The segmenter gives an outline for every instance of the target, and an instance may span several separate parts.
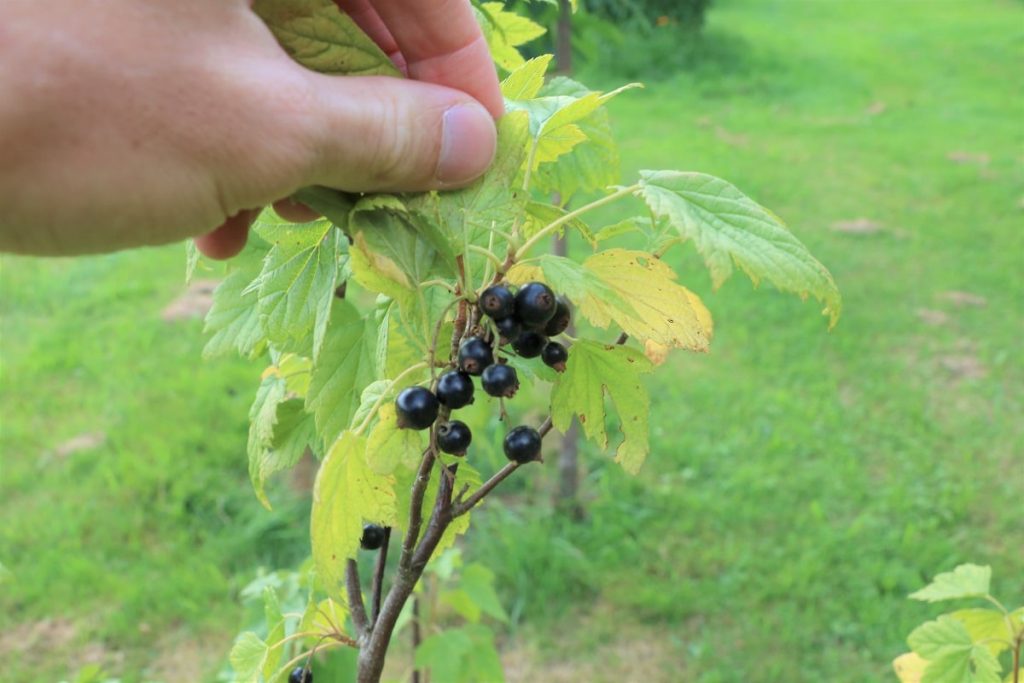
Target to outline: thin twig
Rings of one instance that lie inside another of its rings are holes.
[[[412,638],[414,665],[412,676],[412,683],[421,683],[421,673],[415,664],[415,659],[416,653],[422,641],[420,618],[420,612],[419,597],[414,593],[411,598],[413,615],[412,622]]]
[[[372,584],[371,612],[369,622],[371,628],[376,623],[380,610],[383,586],[383,582],[388,552],[391,531],[391,527],[385,527],[383,542],[378,554]]]
[[[512,260],[519,261],[533,247],[545,239],[558,229],[585,213],[616,201],[622,198],[634,194],[642,187],[638,184],[620,190],[563,215],[546,226],[535,234],[522,246],[516,251]]]
[[[411,564],[412,558],[419,536],[422,520],[422,511],[423,501],[432,468],[436,457],[434,449],[433,438],[431,436],[431,444],[424,452],[413,486],[411,496],[409,525],[403,542],[399,565],[403,569],[408,569]]]
[[[369,623],[365,609],[359,575],[358,565],[355,559],[348,559],[346,566],[346,584],[351,614],[358,633],[361,635],[365,634],[369,628]]]

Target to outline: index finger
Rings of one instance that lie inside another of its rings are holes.
[[[458,89],[480,101],[494,117],[498,117],[505,111],[497,76],[486,41],[478,24],[468,0],[371,0],[374,7],[404,56],[411,78]]]

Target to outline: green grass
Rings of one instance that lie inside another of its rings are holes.
[[[620,682],[631,661],[621,642],[656,637],[663,682],[885,681],[910,629],[937,611],[904,598],[933,574],[967,560],[994,565],[997,591],[1012,603],[1024,600],[1024,557],[1020,552],[1024,378],[1019,349],[1024,332],[1024,209],[1024,94],[1018,72],[1024,41],[1020,3],[719,0],[708,18],[708,59],[612,104],[626,168],[693,168],[725,177],[782,216],[836,277],[846,298],[844,320],[829,334],[816,306],[734,278],[716,293],[689,247],[669,256],[716,316],[716,335],[711,355],[675,357],[653,384],[653,454],[640,478],[629,479],[599,456],[587,455],[587,521],[576,525],[548,512],[554,469],[520,478],[480,521],[467,550],[495,568],[516,623],[507,647],[538,657],[535,680],[555,680],[554,664],[601,662],[589,680]],[[275,513],[262,511],[248,489],[244,451],[247,411],[262,368],[239,360],[202,361],[200,323],[164,323],[158,311],[181,290],[182,252],[178,247],[67,261],[3,258],[0,399],[0,559],[17,578],[0,586],[0,637],[7,680],[59,680],[89,643],[100,643],[126,681],[138,681],[174,638],[202,640],[211,671],[238,624],[237,591],[259,566],[289,566],[306,552],[304,502],[285,493]],[[46,618],[69,620],[77,632],[42,659],[43,641],[22,658],[3,634],[23,633]],[[62,459],[47,454],[71,436],[100,431],[104,444]],[[883,226],[873,235],[836,232],[831,225],[863,217]],[[985,306],[954,305],[943,293],[962,290],[985,298]],[[954,163],[950,153],[987,155],[987,162]],[[943,324],[926,324],[921,308],[947,314]],[[973,363],[980,377],[956,371]]]

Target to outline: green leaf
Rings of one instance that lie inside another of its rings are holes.
[[[528,100],[535,97],[544,85],[544,76],[554,55],[543,55],[527,61],[508,76],[501,84],[501,90],[504,97],[509,100]]]
[[[286,394],[286,385],[284,380],[274,375],[270,375],[264,379],[257,391],[256,397],[250,409],[249,416],[250,422],[247,446],[250,478],[257,496],[268,509],[270,505],[264,491],[265,478],[262,467],[265,453],[272,448],[274,428],[277,422],[278,405],[283,401]]]
[[[724,180],[706,174],[663,171],[641,171],[641,194],[654,214],[669,220],[682,236],[692,240],[711,273],[714,285],[718,287],[732,274],[734,262],[757,284],[764,278],[782,291],[795,293],[804,298],[811,295],[826,305],[823,313],[829,317],[831,327],[838,321],[842,306],[840,294],[830,273],[785,226],[779,218],[753,201]]]
[[[461,616],[472,622],[478,622],[481,614],[485,614],[503,623],[507,623],[508,617],[494,588],[495,574],[484,565],[473,563],[463,569],[455,588],[442,594],[441,602],[451,605]]]
[[[503,683],[505,678],[494,642],[494,633],[481,624],[468,624],[460,628],[447,629],[424,640],[416,650],[415,663],[418,668],[429,669],[431,683]]]
[[[524,235],[529,238],[555,221],[560,219],[568,214],[563,208],[544,202],[529,202],[526,206],[526,221],[524,225]],[[565,223],[564,227],[572,229],[579,233],[594,249],[597,245],[597,240],[593,232],[587,224],[580,218],[574,218]]]
[[[546,29],[527,18],[506,10],[502,2],[485,2],[477,6],[477,15],[494,61],[506,71],[511,71],[523,65],[525,61],[516,48],[546,33]]]
[[[588,137],[579,124],[588,119],[611,98],[635,86],[630,85],[605,94],[589,91],[581,95],[561,95],[545,96],[523,101],[509,101],[505,107],[510,111],[526,111],[530,119],[530,134],[534,141],[533,166],[534,171],[542,164],[554,162],[580,144],[587,141]]]
[[[259,318],[258,309],[258,292],[250,288],[250,284],[259,276],[261,263],[255,260],[243,260],[238,268],[232,271],[215,290],[212,305],[205,319],[204,332],[212,335],[204,348],[203,355],[208,358],[218,356],[233,350],[244,356],[253,357],[262,351],[266,344],[266,335]]]
[[[520,112],[509,112],[498,123],[498,144],[494,163],[482,177],[466,188],[438,194],[437,221],[446,225],[454,234],[461,235],[465,234],[470,243],[478,244],[484,241],[494,226],[510,226],[522,212],[527,198],[513,188],[525,161],[529,136],[527,114]]]
[[[668,265],[646,253],[621,249],[610,249],[591,256],[582,265],[565,258],[547,255],[514,266],[506,276],[512,283],[519,284],[540,279],[575,302],[580,314],[595,326],[605,329],[614,323],[628,334],[642,341],[651,340],[665,346],[701,351],[707,350],[713,331],[713,324],[710,313],[695,294],[675,282],[675,274]]]
[[[288,54],[303,66],[322,73],[345,75],[375,75],[402,76],[399,71],[384,52],[331,0],[255,0],[253,10],[260,16]]]
[[[921,683],[999,683],[1000,664],[985,645],[976,645],[962,622],[948,615],[943,615],[934,621],[926,622],[912,632],[907,639],[913,651],[928,661]]]
[[[359,547],[364,522],[395,526],[395,495],[393,477],[375,474],[369,467],[366,458],[366,439],[346,430],[333,445],[322,463],[315,482],[311,520],[312,553],[318,577],[331,597],[339,598],[343,592],[345,566],[347,559],[354,558]]]
[[[353,241],[350,250],[354,279],[366,288],[397,300],[404,308],[414,299],[420,283],[438,274],[451,276],[451,271],[445,269],[446,258],[430,240],[425,238],[426,231],[424,223],[408,212],[398,198],[386,196],[370,196],[357,203],[350,216],[350,236]]]
[[[532,183],[534,189],[545,194],[558,194],[563,204],[567,203],[571,197],[580,192],[596,192],[618,183],[621,175],[619,151],[613,136],[607,111],[602,107],[573,123],[587,140],[577,145],[569,152],[560,156],[555,163],[541,164],[534,172]],[[558,77],[548,82],[541,91],[541,96],[560,96],[583,97],[592,92],[581,84],[568,78]]]
[[[912,599],[929,602],[971,598],[980,598],[989,594],[991,575],[991,567],[971,564],[965,564],[957,567],[951,572],[941,573],[934,578],[931,584],[909,596]]]
[[[380,475],[392,474],[399,465],[414,467],[421,457],[424,447],[422,433],[415,430],[398,428],[395,406],[392,402],[381,406],[377,423],[368,436],[367,453],[367,461],[371,470]]]
[[[235,682],[240,683],[259,683],[260,674],[268,653],[268,645],[253,632],[244,632],[237,639],[229,654],[229,660],[235,673]]]
[[[624,439],[616,454],[616,459],[628,473],[635,474],[639,470],[649,450],[648,431],[649,397],[640,380],[640,375],[651,371],[653,365],[638,350],[620,345],[604,345],[588,341],[579,341],[571,347],[566,369],[556,384],[552,394],[551,407],[554,426],[564,433],[569,428],[572,418],[576,415],[587,437],[595,441],[604,449],[607,445],[607,435],[605,425],[605,391],[609,395],[619,416]]]
[[[372,318],[364,320],[357,309],[349,302],[335,299],[330,325],[327,331],[323,349],[313,369],[306,403],[307,409],[313,412],[318,430],[325,443],[331,443],[349,424],[360,403],[361,392],[376,378],[375,351],[377,332]]]
[[[269,586],[264,589],[263,595],[265,618],[268,627],[267,648],[267,655],[262,668],[263,678],[269,680],[280,663],[284,650],[284,646],[281,642],[285,636],[285,622],[278,597],[273,588]]]
[[[312,358],[316,358],[322,346],[329,319],[339,267],[340,248],[339,243],[340,232],[327,221],[320,221],[316,226],[320,232],[311,229],[303,235],[311,243],[297,248],[292,241],[275,244],[267,255],[262,273],[251,286],[259,290],[259,310],[261,323],[269,340],[278,348],[306,350],[310,342],[310,330],[312,330]],[[314,239],[308,239],[311,232]]]
[[[908,643],[915,652],[926,659],[931,660],[953,653],[969,651],[973,644],[972,640],[963,623],[947,615],[942,615],[937,620],[924,623],[912,632],[908,638]]]
[[[1009,640],[1013,637],[1008,631],[1005,615],[995,609],[974,608],[955,611],[949,615],[961,622],[974,642],[986,641],[985,644],[995,656],[1009,647]]]

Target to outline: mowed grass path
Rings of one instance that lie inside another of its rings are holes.
[[[678,356],[653,384],[653,454],[642,476],[633,480],[589,455],[588,521],[577,526],[545,512],[553,468],[524,477],[481,521],[468,547],[496,569],[517,624],[506,645],[511,678],[524,681],[675,682],[884,681],[908,630],[936,611],[904,599],[932,574],[966,560],[993,564],[999,589],[1010,601],[1024,599],[1021,516],[1024,369],[1019,348],[1024,332],[1023,96],[1019,74],[1024,36],[1024,10],[1016,2],[805,2],[717,0],[707,37],[719,56],[695,70],[622,97],[612,107],[627,168],[694,168],[727,178],[782,216],[835,275],[845,294],[846,313],[830,334],[815,305],[752,286],[738,275],[716,294],[689,247],[671,257],[716,316],[716,340],[708,356]],[[16,577],[0,585],[0,645],[5,681],[56,680],[90,659],[103,659],[128,682],[194,680],[215,671],[239,620],[236,592],[259,566],[289,566],[306,552],[304,502],[284,497],[275,514],[261,510],[248,489],[244,454],[247,412],[261,367],[237,360],[202,362],[200,324],[161,321],[160,310],[181,291],[183,251],[177,247],[66,261],[4,258],[0,273],[0,560]],[[55,453],[69,438],[102,435],[70,455]]]

